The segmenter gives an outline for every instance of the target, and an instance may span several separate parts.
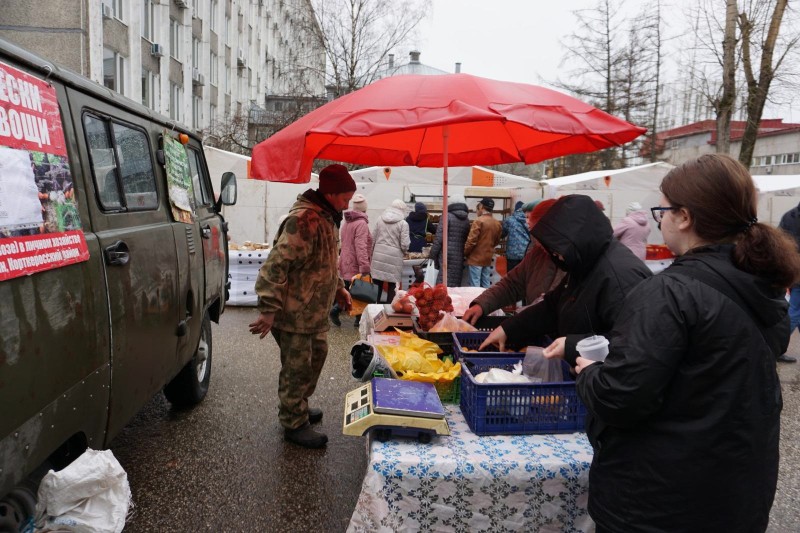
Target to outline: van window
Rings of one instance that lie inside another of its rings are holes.
[[[203,173],[200,158],[201,157],[198,151],[188,147],[187,151],[190,171],[193,187],[196,205],[209,205],[211,196],[208,189],[207,180]]]
[[[107,210],[144,210],[158,208],[158,198],[155,176],[147,137],[144,132],[120,123],[87,114],[84,118],[84,126],[91,157],[94,179],[101,206]]]

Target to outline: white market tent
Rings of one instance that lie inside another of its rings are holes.
[[[639,202],[644,210],[659,205],[661,195],[659,188],[662,178],[674,167],[667,163],[659,162],[621,169],[607,171],[602,170],[555,178],[540,182],[543,189],[543,197],[554,198],[567,194],[584,194],[602,202],[605,208],[605,213],[610,219],[613,226],[626,216],[626,208],[630,202]],[[662,235],[658,230],[655,221],[651,221],[650,243],[657,244],[663,243]]]

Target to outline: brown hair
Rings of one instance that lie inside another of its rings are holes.
[[[757,193],[751,176],[746,168],[738,161],[726,155],[718,154],[707,154],[672,169],[661,182],[661,191],[673,207],[684,207],[691,213],[695,232],[704,240],[715,243],[734,243],[733,263],[740,269],[766,279],[777,286],[788,287],[800,279],[800,258],[795,241],[784,232],[757,221]]]

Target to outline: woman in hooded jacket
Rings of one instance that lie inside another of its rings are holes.
[[[602,364],[578,357],[577,389],[593,420],[587,431],[595,451],[590,472],[589,511],[600,533],[613,531],[682,532],[765,532],[778,479],[781,391],[775,359],[786,350],[790,335],[784,289],[800,279],[800,255],[790,237],[757,220],[757,192],[746,167],[726,155],[708,154],[673,169],[662,180],[660,205],[651,209],[668,248],[679,257],[660,274],[641,283],[628,296],[610,335],[610,352]]]
[[[426,237],[428,229],[428,216],[426,204],[416,201],[414,211],[408,214],[406,221],[409,225],[410,237],[410,241],[409,252],[421,252],[426,243]]]
[[[402,200],[396,199],[381,215],[372,234],[373,243],[371,269],[373,282],[380,287],[379,301],[390,302],[394,299],[396,288],[401,284],[404,254],[408,251],[410,243],[409,225],[405,220],[407,206]]]
[[[613,234],[620,242],[628,247],[638,257],[644,261],[646,257],[646,246],[651,229],[648,214],[643,210],[641,205],[637,202],[631,202],[626,209],[626,217],[622,219],[614,229]]]
[[[542,301],[528,307],[516,315],[507,319],[489,335],[480,348],[496,342],[504,351],[506,342],[523,347],[545,335],[556,339],[553,344],[573,367],[578,354],[576,346],[579,341],[593,333],[606,334],[610,331],[625,298],[632,288],[653,274],[629,249],[613,238],[611,223],[590,197],[582,195],[569,195],[559,198],[533,228],[531,234],[547,252],[550,259],[558,268],[566,273],[559,285],[545,295]]]
[[[448,207],[447,280],[447,287],[460,287],[464,269],[464,247],[471,227],[471,223],[468,218],[469,211],[464,196],[456,194],[449,198]],[[440,221],[437,228],[435,237],[430,252],[430,258],[434,260],[435,268],[439,271],[436,283],[441,283],[443,278],[441,269],[442,259],[443,233],[443,225]]]

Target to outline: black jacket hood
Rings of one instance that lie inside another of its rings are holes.
[[[597,207],[593,199],[584,195],[567,195],[558,200],[533,228],[532,235],[550,253],[558,253],[564,257],[565,269],[569,274],[580,276],[591,270],[597,259],[607,247],[613,238],[613,229],[608,219]]]
[[[455,216],[464,221],[468,216],[468,209],[465,203],[459,202],[458,203],[448,204],[448,213],[452,213]]]
[[[733,265],[731,256],[735,248],[734,244],[719,244],[701,247],[691,251],[676,259],[669,268],[679,274],[683,268],[696,268],[706,270],[718,274],[745,303],[750,308],[751,314],[757,317],[763,327],[772,327],[783,319],[786,315],[788,305],[784,297],[785,289],[772,286],[768,281],[753,274],[740,270]]]

